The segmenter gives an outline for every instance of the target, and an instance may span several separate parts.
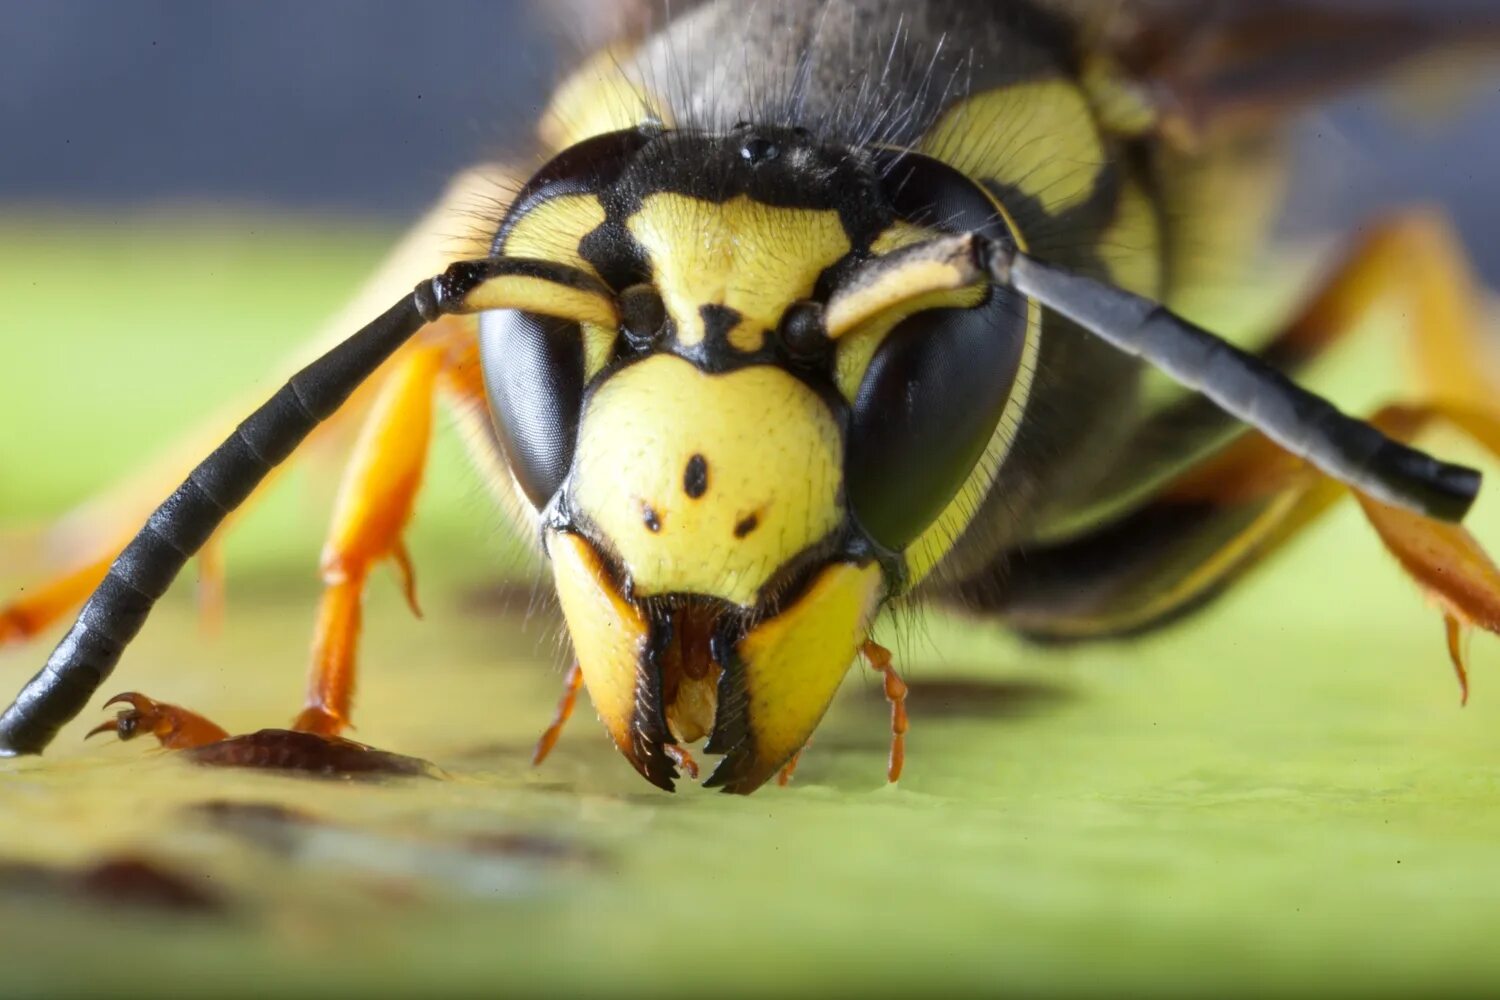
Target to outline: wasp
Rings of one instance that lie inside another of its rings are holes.
[[[1431,424],[1453,425],[1500,453],[1500,428],[1463,255],[1442,218],[1418,210],[1379,220],[1345,251],[1302,307],[1261,338],[1226,339],[1194,301],[1208,271],[1247,270],[1263,259],[1283,126],[1296,110],[1476,31],[1409,7],[1376,12],[1303,3],[1143,5],[1003,0],[717,0],[696,5],[587,62],[561,86],[539,124],[540,169],[481,168],[460,178],[359,301],[389,307],[307,366],[233,428],[152,511],[122,492],[92,557],[11,603],[0,615],[0,639],[26,639],[82,603],[74,625],[0,720],[0,752],[36,754],[93,698],[180,569],[305,441],[335,422],[361,421],[328,534],[309,697],[293,731],[337,741],[350,722],[362,594],[373,566],[393,560],[412,592],[403,534],[420,484],[438,396],[468,414],[498,495],[543,548],[576,659],[556,716],[536,749],[541,761],[584,687],[610,738],[638,773],[664,790],[697,768],[690,746],[721,758],[703,783],[744,794],[791,770],[856,660],[882,673],[892,708],[891,782],[904,766],[905,684],[870,630],[882,611],[908,599],[964,606],[1034,639],[1074,641],[1145,633],[1205,604],[1349,493],[1401,568],[1438,607],[1461,680],[1466,629],[1500,630],[1500,572],[1460,524],[1480,488],[1480,473],[1415,450],[1411,440]],[[1403,400],[1358,417],[1298,385],[1296,376],[1390,295],[1403,297],[1416,378]],[[203,715],[135,693],[101,730],[189,749],[234,742]],[[456,216],[501,177],[521,182],[456,259],[439,249]]]

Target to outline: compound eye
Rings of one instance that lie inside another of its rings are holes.
[[[1024,311],[995,291],[988,302],[976,308],[935,309],[917,313],[898,324],[878,347],[852,406],[846,473],[848,499],[854,515],[875,540],[893,551],[902,551],[935,522],[958,493],[982,457],[1002,417],[1018,374],[1026,337]]]
[[[618,304],[621,320],[621,332],[630,348],[638,352],[646,352],[661,340],[665,333],[667,315],[663,301],[655,288],[648,284],[637,284],[625,289],[618,297]]]
[[[499,310],[483,313],[479,321],[480,358],[493,425],[510,468],[528,501],[540,511],[561,487],[573,460],[585,386],[585,357],[581,327],[575,322],[511,310]]]

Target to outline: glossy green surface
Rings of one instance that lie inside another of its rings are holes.
[[[883,786],[887,712],[875,677],[853,673],[791,786],[740,800],[691,787],[667,797],[630,772],[584,707],[543,770],[526,758],[556,699],[562,644],[557,618],[526,607],[525,562],[447,434],[410,539],[429,616],[414,622],[385,573],[370,595],[356,738],[439,763],[448,779],[354,784],[195,768],[143,745],[79,740],[101,716],[86,712],[43,759],[0,764],[0,992],[244,993],[260,988],[534,994],[912,993],[946,987],[1011,992],[1347,993],[1494,988],[1500,965],[1500,689],[1495,641],[1477,637],[1473,705],[1460,710],[1439,623],[1347,506],[1204,615],[1150,641],[1063,651],[1028,650],[987,626],[934,615],[890,634],[913,688],[909,766],[900,788]],[[384,235],[336,228],[294,229],[238,220],[90,228],[12,222],[0,235],[0,524],[13,529],[76,502],[230,395],[270,392],[275,364],[372,264]],[[287,480],[230,540],[230,617],[217,639],[200,634],[187,584],[169,596],[105,690],[137,689],[202,710],[235,731],[287,724],[299,703],[320,536],[337,470],[326,458]],[[203,909],[106,902],[24,865],[67,870],[109,857],[144,857],[204,895]],[[0,582],[20,587],[39,570],[37,547],[6,534]],[[0,655],[7,693],[41,663],[52,640]],[[1487,496],[1472,524],[1500,544],[1500,503]],[[296,819],[235,809],[224,802],[291,806]],[[1385,379],[1389,366],[1368,362],[1358,381]]]

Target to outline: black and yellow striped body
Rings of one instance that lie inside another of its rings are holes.
[[[1238,149],[1230,176],[1249,189],[1233,194],[1211,155],[1189,160],[1160,146],[1141,114],[1133,117],[1130,95],[1097,71],[1084,45],[1084,25],[1035,4],[945,0],[913,6],[890,0],[838,0],[828,3],[720,3],[703,6],[627,53],[615,52],[592,62],[564,86],[544,122],[543,137],[559,148],[621,128],[647,124],[717,133],[743,123],[808,130],[822,139],[920,151],[954,167],[983,186],[1021,242],[1044,258],[1170,304],[1190,301],[1206,263],[1222,279],[1239,257],[1254,253],[1266,173],[1245,169]],[[1033,331],[1012,403],[985,455],[945,516],[909,551],[910,581],[938,594],[985,592],[987,580],[1002,578],[1010,552],[1067,541],[1129,511],[1157,481],[1233,431],[1232,422],[1198,413],[1182,427],[1185,443],[1150,420],[1157,403],[1181,399],[1147,382],[1146,368],[1049,313]],[[810,212],[767,221],[792,253],[818,260],[819,227]],[[1219,204],[1211,220],[1181,208],[1204,197],[1214,183]],[[883,248],[920,237],[897,226],[878,235]],[[743,55],[726,55],[720,43],[727,38],[754,40]],[[669,263],[676,248],[668,241],[653,256]],[[846,249],[835,236],[823,258]],[[699,224],[676,213],[684,231]]]
[[[753,791],[805,745],[882,608],[913,595],[964,605],[1040,638],[1088,638],[1150,629],[1195,606],[1251,563],[1267,502],[1184,508],[1163,491],[1175,478],[1243,433],[1245,427],[1136,358],[987,275],[997,253],[1018,253],[1221,327],[1198,298],[1258,254],[1278,178],[1275,136],[1264,130],[1202,140],[1191,154],[1168,142],[1155,110],[1092,42],[1090,20],[1060,13],[1057,0],[938,0],[913,6],[893,0],[724,0],[699,5],[638,44],[599,55],[563,85],[540,125],[553,159],[523,188],[492,238],[492,254],[576,268],[618,300],[603,321],[559,299],[545,316],[509,309],[482,316],[479,334],[498,439],[516,489],[536,514],[585,685],[618,747],[648,780],[668,788],[677,774],[671,747],[707,737],[706,751],[725,756],[708,783]],[[725,39],[746,40],[742,53],[726,54]]]
[[[1239,343],[1200,298],[1257,256],[1277,192],[1276,117],[1341,74],[1309,71],[1308,48],[1257,5],[1165,5],[1188,15],[1175,26],[1084,0],[719,0],[697,4],[644,41],[599,55],[563,86],[539,126],[547,160],[482,234],[487,246],[429,279],[299,375],[193,471],[111,566],[67,638],[0,721],[0,753],[36,752],[99,685],[174,573],[279,462],[389,357],[395,365],[365,427],[336,517],[318,640],[348,648],[317,660],[313,698],[296,725],[327,735],[347,725],[360,588],[373,560],[405,560],[401,539],[425,455],[431,396],[444,381],[489,428],[483,457],[541,538],[577,662],[544,755],[582,683],[618,749],[647,780],[670,791],[695,742],[722,758],[704,784],[747,794],[796,761],[857,657],[882,674],[892,707],[891,781],[904,759],[905,687],[870,631],[884,608],[914,595],[963,604],[1036,638],[1083,639],[1145,631],[1195,608],[1351,489],[1383,542],[1443,611],[1452,660],[1463,677],[1463,628],[1500,629],[1500,571],[1458,524],[1477,494],[1481,475],[1404,443],[1432,420],[1450,420],[1499,452],[1491,384],[1468,367],[1481,352],[1451,238],[1432,220],[1396,220],[1348,259],[1298,316],[1258,345]],[[1396,282],[1414,299],[1430,403],[1386,407],[1364,422],[1294,383],[1287,374],[1324,349]],[[1421,17],[1330,19],[1310,47],[1344,67],[1345,28],[1367,27],[1386,42],[1351,60],[1358,71],[1424,49]],[[132,710],[104,729],[177,733],[184,711],[131,694]]]

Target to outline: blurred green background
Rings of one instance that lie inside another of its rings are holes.
[[[428,614],[417,623],[384,573],[370,593],[355,738],[439,762],[447,778],[367,785],[198,769],[139,744],[81,743],[92,712],[68,728],[45,759],[0,764],[0,965],[7,994],[330,992],[911,994],[917,991],[1236,994],[1489,993],[1497,982],[1500,878],[1500,694],[1493,637],[1475,638],[1474,703],[1460,710],[1438,618],[1400,575],[1351,507],[1343,507],[1204,615],[1148,641],[1060,651],[1032,650],[979,623],[933,614],[887,634],[913,687],[910,762],[899,789],[883,785],[888,713],[876,679],[854,672],[791,785],[739,800],[690,786],[672,797],[649,788],[619,759],[585,705],[545,768],[532,770],[528,752],[554,706],[564,655],[559,621],[529,604],[534,567],[445,431],[410,538]],[[7,594],[36,580],[48,553],[33,529],[137,464],[223,401],[270,392],[283,360],[371,269],[400,227],[382,214],[267,199],[278,211],[15,196],[0,217],[0,588]],[[315,565],[338,465],[329,458],[293,473],[229,538],[230,614],[219,636],[204,635],[186,578],[164,602],[106,690],[137,689],[200,709],[236,731],[286,724],[297,709],[317,587]],[[1330,378],[1341,400],[1358,407],[1400,383],[1398,344],[1388,316]],[[0,654],[0,672],[14,688],[38,665],[55,637]],[[1500,501],[1486,495],[1472,522],[1477,535],[1500,546]],[[1463,442],[1438,437],[1433,446],[1483,464]],[[1264,313],[1293,293],[1246,295]]]

